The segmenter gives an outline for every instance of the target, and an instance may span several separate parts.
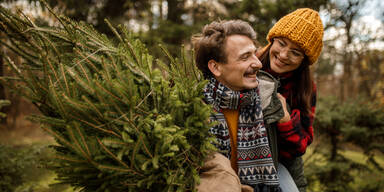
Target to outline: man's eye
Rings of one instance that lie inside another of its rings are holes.
[[[245,55],[244,55],[239,59],[244,60],[248,59],[249,55],[247,54]]]

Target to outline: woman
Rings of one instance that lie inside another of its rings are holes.
[[[320,17],[317,11],[307,8],[301,8],[281,18],[270,30],[267,36],[269,44],[258,53],[261,61],[263,65],[262,69],[268,72],[281,82],[278,90],[280,99],[283,105],[285,116],[277,123],[279,146],[279,162],[285,165],[294,179],[300,191],[305,191],[306,181],[303,174],[303,163],[300,156],[304,154],[308,145],[313,141],[313,122],[316,100],[316,88],[310,72],[310,66],[316,62],[321,52],[322,47],[323,27]]]

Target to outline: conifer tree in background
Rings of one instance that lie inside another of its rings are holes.
[[[187,61],[182,53],[182,59],[175,59],[169,56],[170,65],[154,60],[140,41],[132,38],[127,30],[121,27],[119,32],[111,26],[118,40],[114,41],[99,33],[89,25],[72,21],[64,17],[56,17],[60,23],[61,27],[37,27],[32,20],[23,15],[17,15],[0,6],[0,29],[6,35],[7,41],[0,42],[25,60],[22,66],[16,66],[9,58],[5,61],[15,71],[17,77],[2,77],[3,82],[27,98],[36,105],[43,115],[30,117],[41,123],[43,128],[56,139],[55,156],[52,167],[57,174],[59,181],[70,184],[84,191],[193,191],[199,179],[198,172],[204,159],[214,149],[210,142],[214,141],[208,133],[210,125],[207,121],[212,109],[203,103],[201,92],[205,82],[199,79],[200,75],[191,61]],[[153,62],[162,67],[152,67]]]

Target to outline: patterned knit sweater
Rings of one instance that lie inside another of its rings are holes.
[[[231,160],[231,167],[235,170],[236,174],[238,172],[237,159],[237,132],[238,126],[237,126],[239,115],[239,110],[233,109],[225,109],[222,111],[226,120],[228,125],[230,138],[231,152],[231,157],[230,162]]]

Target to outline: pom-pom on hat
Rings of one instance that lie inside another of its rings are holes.
[[[305,55],[308,56],[311,65],[316,62],[321,52],[323,44],[322,40],[323,36],[323,27],[321,19],[318,12],[314,10],[307,8],[301,8],[281,18],[270,30],[267,36],[268,43],[271,43],[274,37],[284,37],[289,39],[294,42],[300,47],[304,50]]]

